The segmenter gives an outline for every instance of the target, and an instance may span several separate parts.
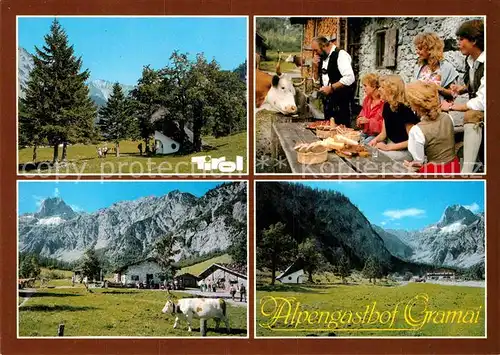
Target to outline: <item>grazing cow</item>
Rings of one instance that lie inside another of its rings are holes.
[[[302,67],[304,64],[304,62],[303,58],[298,56],[294,54],[290,54],[286,59],[285,62],[293,63],[298,67]]]
[[[162,311],[164,313],[171,313],[176,315],[175,323],[173,327],[176,328],[180,319],[186,319],[188,326],[188,331],[192,332],[191,324],[193,317],[204,320],[211,319],[215,319],[216,323],[216,329],[218,329],[221,319],[225,323],[228,333],[230,331],[228,318],[226,314],[226,302],[222,299],[192,298],[185,298],[174,301],[172,300],[167,301]]]
[[[295,101],[295,89],[291,80],[284,74],[280,75],[271,75],[257,69],[255,73],[256,78],[255,97],[258,111],[265,109],[270,111],[279,112],[283,114],[295,114],[297,111],[297,107]]]

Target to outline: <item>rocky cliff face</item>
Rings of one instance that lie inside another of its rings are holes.
[[[312,189],[302,185],[283,182],[258,182],[256,191],[257,245],[260,233],[271,225],[280,222],[286,224],[287,232],[299,243],[308,237],[313,237],[317,240],[320,250],[328,260],[333,261],[340,251],[348,256],[353,266],[359,268],[363,266],[368,257],[373,256],[383,264],[397,268],[405,267],[409,264],[424,264],[432,266],[467,267],[485,262],[485,253],[484,215],[474,213],[462,206],[455,205],[446,208],[441,219],[437,223],[418,231],[398,230],[386,230],[370,223],[360,210],[345,196],[334,191]]]
[[[133,201],[123,201],[89,214],[76,214],[61,200],[48,199],[43,202],[42,208],[38,213],[19,216],[19,251],[24,252],[33,252],[45,256],[70,261],[78,260],[87,248],[92,247],[101,251],[116,264],[127,262],[152,255],[155,241],[169,232],[179,235],[181,240],[179,258],[201,255],[218,250],[227,250],[234,236],[246,235],[247,206],[246,183],[224,184],[208,192],[203,197],[198,198],[188,193],[173,191],[163,197],[146,197]],[[50,218],[55,223],[42,223]]]
[[[348,256],[353,266],[362,268],[369,257],[373,256],[383,264],[389,266],[392,258],[383,241],[363,214],[352,204],[348,198],[338,192],[323,190],[316,190],[297,184],[281,183],[275,182],[265,183],[257,183],[256,201],[257,231],[257,243],[259,243],[259,234],[270,225],[279,222],[285,223],[288,232],[299,243],[308,237],[313,237],[317,240],[322,252],[328,260],[333,261],[339,252]]]
[[[405,260],[421,263],[440,266],[462,267],[466,268],[479,263],[484,263],[485,257],[485,227],[484,214],[475,214],[463,206],[455,205],[446,208],[439,222],[419,231],[391,230],[384,231],[396,236],[411,248],[414,253]]]

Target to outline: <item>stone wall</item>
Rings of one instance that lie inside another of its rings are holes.
[[[449,48],[453,46],[456,48],[456,39],[455,32],[462,23],[473,18],[469,17],[414,17],[384,18],[369,18],[362,22],[360,40],[360,72],[358,76],[361,77],[365,73],[374,71],[383,74],[400,74],[406,82],[411,81],[415,64],[417,61],[417,57],[413,40],[416,35],[423,32],[436,32],[445,42],[445,58],[463,75],[465,58],[458,50]],[[393,28],[398,29],[398,38],[396,68],[391,68],[377,69],[375,65],[376,55],[376,32],[382,30],[388,29]]]

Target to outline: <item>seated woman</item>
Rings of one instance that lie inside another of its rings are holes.
[[[443,40],[434,33],[426,32],[418,35],[413,39],[418,57],[418,61],[415,67],[414,74],[414,79],[420,80],[424,82],[430,82],[436,84],[441,98],[446,99],[453,99],[453,94],[450,87],[455,82],[459,75],[456,69],[449,62],[445,61],[443,52],[444,46]]]
[[[395,160],[399,161],[410,160],[412,156],[407,149],[408,143],[408,133],[413,125],[418,123],[419,119],[406,104],[405,93],[405,85],[401,77],[397,75],[388,75],[380,79],[380,86],[379,90],[382,98],[385,102],[383,106],[382,116],[384,120],[381,133],[369,142],[369,145],[384,151],[384,154]]]
[[[421,122],[411,128],[409,136],[408,148],[413,157],[413,161],[405,161],[406,166],[421,173],[460,173],[460,165],[455,153],[455,145],[453,121],[449,115],[441,112],[438,89],[435,84],[417,81],[407,85],[406,92],[407,99],[412,109],[420,116]]]
[[[369,73],[364,75],[361,81],[364,89],[365,97],[362,105],[362,109],[357,119],[357,126],[362,128],[363,132],[361,138],[362,143],[367,144],[382,131],[383,121],[382,113],[384,102],[380,97],[379,88],[379,75],[374,73]]]

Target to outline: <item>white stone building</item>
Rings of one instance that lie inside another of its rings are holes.
[[[141,283],[144,284],[149,284],[153,283],[156,284],[160,284],[164,280],[163,276],[162,271],[158,263],[152,259],[147,259],[122,267],[115,271],[115,282],[120,283],[124,285]]]
[[[291,284],[302,284],[305,280],[305,275],[303,267],[303,263],[301,259],[297,259],[294,263],[287,268],[283,273],[275,278],[282,283]]]

